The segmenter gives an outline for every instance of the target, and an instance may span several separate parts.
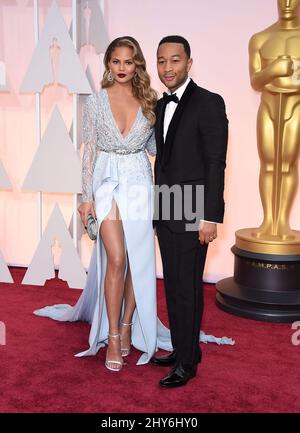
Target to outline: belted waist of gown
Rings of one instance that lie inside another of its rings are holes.
[[[98,156],[102,162],[100,165],[101,170],[97,170],[97,166],[95,170],[94,195],[97,189],[104,183],[110,182],[112,187],[112,191],[119,183],[122,177],[122,173],[120,173],[119,169],[119,165],[118,158],[116,158],[116,155],[123,155],[136,154],[144,151],[144,149],[141,149],[130,151],[127,149],[104,150],[100,149]],[[105,160],[103,161],[102,156]]]
[[[116,149],[112,150],[102,149],[100,147],[100,151],[107,152],[105,153],[110,153],[120,155],[126,155],[139,153],[144,151],[144,149],[129,150],[127,149]]]

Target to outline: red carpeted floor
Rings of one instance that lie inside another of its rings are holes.
[[[0,394],[0,412],[135,412],[181,413],[186,412],[300,412],[299,390],[300,380],[300,346],[291,345],[291,324],[271,324],[252,321],[229,315],[215,308],[215,288],[212,284],[205,287],[205,310],[202,329],[217,336],[227,336],[236,339],[236,346],[202,345],[203,359],[196,378],[190,381],[186,387],[169,390],[159,389],[158,380],[169,370],[149,365],[136,367],[135,363],[139,355],[135,350],[130,357],[129,364],[119,373],[109,372],[103,365],[105,349],[93,357],[76,358],[72,355],[87,347],[89,325],[85,323],[62,323],[34,316],[32,311],[43,306],[58,303],[75,303],[80,294],[79,290],[69,289],[66,284],[58,280],[48,281],[45,287],[20,285],[25,269],[11,269],[15,284],[0,283],[0,320],[6,324],[6,345],[0,346],[1,369]],[[163,281],[158,281],[159,315],[166,323],[166,311],[163,292]]]

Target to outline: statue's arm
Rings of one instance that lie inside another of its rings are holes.
[[[293,69],[292,71],[293,64],[291,58],[287,56],[286,58],[277,58],[270,64],[263,69],[260,52],[260,47],[263,41],[254,35],[251,39],[249,45],[249,70],[250,74],[251,84],[254,89],[258,91],[262,91],[265,85],[269,84],[276,78],[283,77],[287,77],[293,74]]]

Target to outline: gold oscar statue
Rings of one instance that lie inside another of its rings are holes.
[[[252,87],[256,90],[262,92],[257,121],[257,131],[258,149],[261,165],[259,185],[264,214],[263,224],[257,229],[246,229],[238,231],[236,235],[238,247],[255,252],[279,254],[300,254],[300,232],[290,229],[289,218],[291,209],[298,185],[298,160],[300,144],[300,81],[299,77],[300,51],[300,0],[278,0],[279,20],[265,30],[254,35],[250,40],[249,49],[250,74]]]
[[[300,151],[300,0],[278,0],[279,20],[268,28],[252,36],[249,45],[249,61],[251,84],[255,90],[261,92],[261,103],[258,111],[257,124],[257,133],[258,151],[261,165],[259,183],[260,193],[264,214],[264,218],[260,227],[243,229],[236,231],[236,242],[232,250],[235,256],[235,264],[234,277],[220,281],[217,285],[217,305],[227,312],[259,320],[270,321],[287,322],[300,319],[300,231],[291,229],[289,221],[290,213],[298,185],[298,158]]]

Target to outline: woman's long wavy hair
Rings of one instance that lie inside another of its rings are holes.
[[[105,70],[101,84],[102,88],[109,88],[114,82],[108,80],[109,72],[110,71],[109,64],[114,50],[118,47],[127,47],[133,49],[133,60],[136,66],[136,72],[132,82],[133,94],[140,102],[143,114],[149,121],[152,127],[155,123],[156,117],[154,112],[157,101],[157,94],[155,90],[151,88],[150,81],[150,77],[146,69],[146,62],[139,44],[135,39],[129,36],[123,36],[125,37],[120,37],[111,42],[106,51],[104,58],[104,62]]]

